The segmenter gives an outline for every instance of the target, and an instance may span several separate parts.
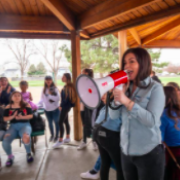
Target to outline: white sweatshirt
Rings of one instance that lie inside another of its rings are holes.
[[[56,96],[52,95],[51,96],[48,92],[48,90],[47,88],[45,94],[42,90],[41,96],[41,99],[37,105],[39,108],[42,107],[47,111],[53,111],[57,109],[60,105],[60,94],[58,89],[56,88],[55,87],[55,91],[57,94]],[[55,102],[50,102],[50,100],[54,101]]]

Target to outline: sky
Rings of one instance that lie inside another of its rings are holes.
[[[2,68],[8,69],[11,68],[17,68],[18,66],[14,63],[4,64],[7,62],[12,62],[15,60],[14,56],[7,46],[7,44],[4,39],[0,39],[0,70],[2,70]],[[162,62],[170,62],[175,65],[180,64],[180,49],[161,49],[161,55],[159,61]],[[36,54],[31,56],[30,59],[30,64],[32,64],[36,65],[40,62],[43,62],[48,70],[49,68],[49,67],[47,63],[46,63],[44,59],[40,54],[36,53]],[[41,42],[48,44],[48,49],[50,50],[51,45],[52,41],[50,40],[42,40],[44,41],[38,40],[33,40],[34,45],[39,49],[44,52],[44,48],[42,48]],[[59,46],[66,44],[70,49],[70,41],[66,40],[60,40],[59,42]],[[63,57],[61,61],[60,66],[68,66],[68,64],[69,64],[64,56]],[[15,42],[14,45],[20,41],[18,41],[13,39],[10,41]],[[159,49],[154,49],[154,51],[157,51]],[[50,56],[49,54],[49,58],[51,58]]]

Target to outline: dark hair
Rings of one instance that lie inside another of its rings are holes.
[[[177,83],[173,82],[169,82],[167,85],[167,86],[171,86],[178,90],[179,91],[180,91],[180,87]]]
[[[28,82],[23,80],[24,81],[22,81],[18,84],[21,86],[27,86],[28,88]]]
[[[44,83],[44,87],[43,92],[45,95],[45,92],[48,86],[47,85],[45,81]],[[57,88],[56,87],[56,86],[54,82],[53,83],[53,79],[52,82],[50,86],[51,87]],[[46,80],[46,79],[45,78],[45,80]]]
[[[84,71],[84,72],[88,74],[88,77],[89,75],[92,79],[94,76],[94,74],[93,69],[90,69],[86,68],[82,70]]]
[[[10,97],[10,107],[13,103],[14,105],[14,102],[12,100],[13,95],[17,93],[20,94],[21,98],[21,100],[19,104],[20,105],[20,109],[23,110],[25,107],[26,109],[27,104],[23,99],[22,95],[19,91],[16,91],[12,92],[12,93]]]
[[[71,77],[70,73],[64,73],[64,77],[65,76],[67,80],[67,84],[65,85],[63,89],[64,89],[66,98],[69,97],[70,101],[73,103],[77,102],[76,101],[76,90],[73,83],[71,81]]]
[[[139,65],[139,71],[135,80],[135,82],[136,86],[141,87],[140,82],[141,81],[145,79],[150,76],[150,75],[152,71],[152,67],[151,58],[149,54],[146,49],[141,48],[137,47],[139,48],[132,48],[127,50],[124,54],[122,58],[121,66],[124,71],[125,59],[126,55],[130,53],[133,53],[134,54]]]
[[[170,86],[165,86],[164,89],[165,94],[166,98],[165,108],[167,109],[167,115],[172,119],[175,121],[175,128],[179,130],[178,125],[177,127],[179,120],[178,120],[180,117],[180,103],[177,92],[174,87]],[[175,116],[174,117],[174,112],[177,115]]]

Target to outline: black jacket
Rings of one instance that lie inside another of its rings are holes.
[[[152,79],[158,82],[159,83],[161,83],[161,80],[157,77],[159,76],[152,76]]]
[[[8,85],[6,89],[2,91],[1,95],[0,96],[0,104],[3,105],[7,106],[9,104],[11,93],[15,91],[15,90],[11,85],[11,89],[10,93],[7,93],[7,89],[8,89],[10,85]]]
[[[2,107],[0,107],[0,130],[2,130],[6,131],[7,127],[7,121],[6,123],[3,119],[4,111]]]

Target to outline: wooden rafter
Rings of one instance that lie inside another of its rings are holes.
[[[177,19],[169,23],[160,29],[159,29],[155,32],[152,33],[146,37],[142,40],[142,44],[147,44],[151,42],[152,41],[153,41],[159,37],[172,30],[177,29],[175,28],[180,27],[180,18]]]
[[[141,45],[141,39],[138,33],[135,28],[132,28],[128,29],[128,30],[138,44],[139,45]]]
[[[142,47],[147,48],[179,48],[180,46],[180,40],[156,40],[154,41],[153,41],[145,45],[140,46]],[[131,47],[137,47],[137,44],[133,44],[131,45],[129,46]]]
[[[44,4],[58,19],[71,31],[77,30],[76,29],[76,20],[75,16],[66,6],[62,1],[58,0],[41,0]],[[85,38],[89,38],[89,34],[85,31],[81,31],[81,36]]]
[[[66,7],[62,1],[56,0],[41,0],[44,4],[58,19],[71,31],[75,30],[75,19],[73,15],[71,13]]]
[[[146,6],[155,2],[160,1],[158,0],[144,0],[138,1],[140,0],[109,0],[94,7],[88,11],[87,11],[81,15],[80,14],[79,20],[80,18],[80,23],[81,29],[85,29],[87,28],[111,19],[124,14],[141,7]]]
[[[91,38],[95,38],[100,37],[100,36],[109,34],[117,32],[123,30],[135,27],[144,24],[158,20],[162,19],[163,18],[174,16],[178,14],[180,14],[180,6],[175,6],[175,7],[167,9],[168,10],[163,10],[159,12],[157,12],[153,14],[148,15],[144,17],[138,18],[124,23],[120,25],[114,26],[110,28],[108,28],[104,30],[98,31],[97,33],[91,34]]]
[[[60,22],[54,17],[46,17],[46,18],[38,16],[25,16],[5,15],[1,15],[0,18],[0,31],[7,32],[47,32],[55,32],[59,33],[61,32],[66,33],[70,33],[68,29]]]

